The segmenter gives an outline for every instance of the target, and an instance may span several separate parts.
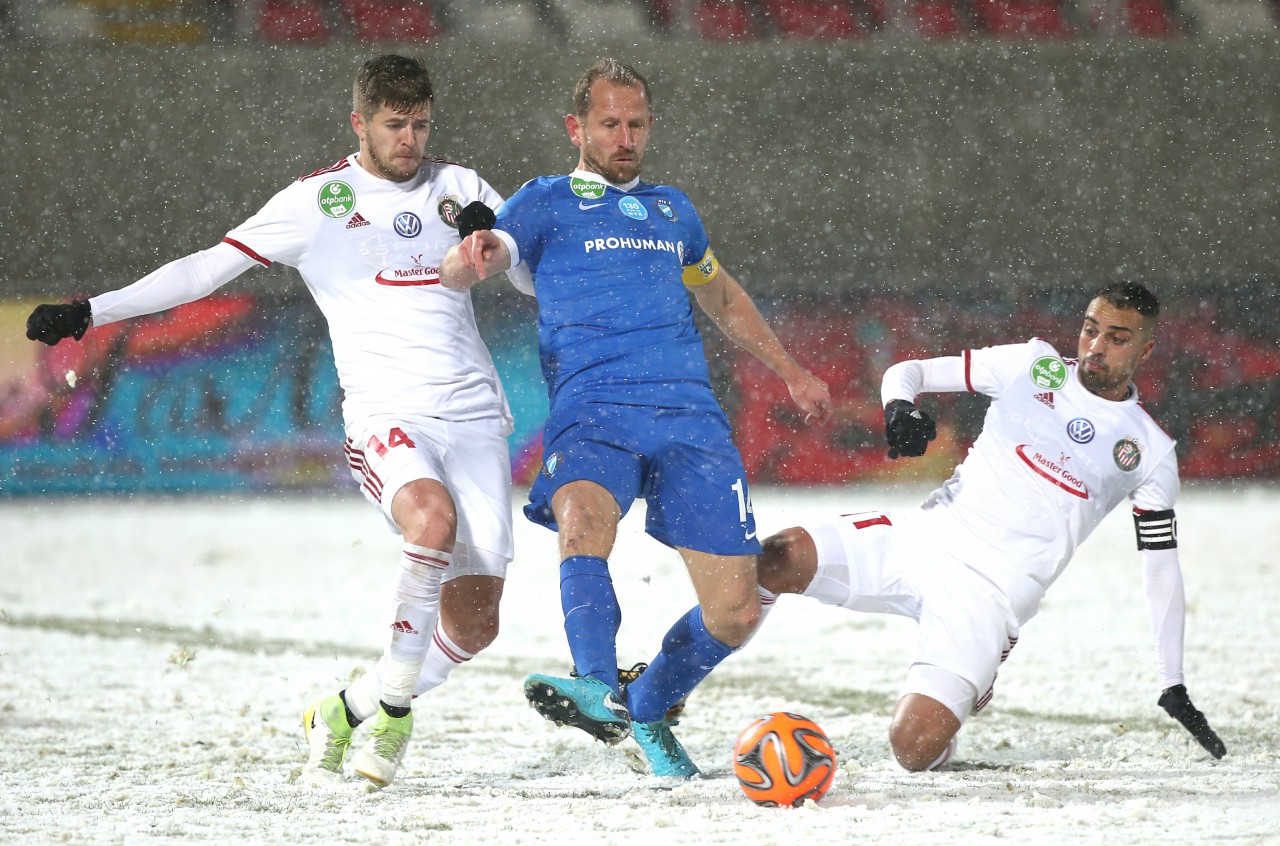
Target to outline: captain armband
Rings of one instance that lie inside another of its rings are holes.
[[[1137,546],[1139,550],[1164,550],[1177,548],[1177,526],[1175,513],[1172,509],[1159,511],[1141,511],[1134,509],[1134,519],[1137,536]]]
[[[702,259],[695,264],[683,268],[682,281],[686,286],[695,287],[709,283],[717,274],[719,270],[719,263],[709,247]]]

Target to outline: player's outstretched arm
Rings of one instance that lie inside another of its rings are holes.
[[[54,345],[67,336],[80,340],[90,326],[102,326],[128,318],[157,312],[202,298],[259,262],[225,241],[213,247],[171,262],[126,287],[99,295],[88,300],[78,299],[67,305],[38,305],[27,320],[27,338]]]
[[[786,383],[792,399],[805,414],[806,422],[824,423],[832,417],[833,405],[828,386],[802,366],[787,352],[741,285],[722,267],[709,282],[691,288],[700,307],[726,336],[778,374]]]
[[[1158,700],[1158,705],[1187,729],[1202,747],[1216,759],[1221,759],[1227,752],[1225,744],[1211,727],[1203,713],[1194,706],[1184,684],[1178,684],[1164,690]]]
[[[67,337],[71,337],[78,341],[82,338],[92,322],[92,314],[88,299],[76,299],[68,304],[42,304],[37,306],[28,318],[26,324],[26,335],[29,340],[39,341],[51,346],[55,345]]]
[[[468,290],[477,283],[495,274],[511,269],[511,253],[505,242],[490,230],[482,229],[470,234],[458,245],[450,249],[442,262],[440,276],[442,285],[453,290]]]
[[[1194,706],[1183,682],[1183,648],[1185,617],[1185,595],[1179,557],[1176,514],[1172,508],[1156,510],[1135,507],[1133,514],[1138,547],[1143,559],[1143,581],[1156,640],[1158,677],[1163,688],[1157,704],[1187,729],[1211,755],[1219,759],[1226,754],[1226,746],[1209,725],[1203,713]],[[1156,489],[1177,489],[1176,467],[1170,459],[1158,467],[1149,484]],[[1172,502],[1172,496],[1166,494],[1165,501]]]

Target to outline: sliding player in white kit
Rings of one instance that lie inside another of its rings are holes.
[[[913,404],[923,392],[979,392],[992,398],[981,433],[954,475],[913,513],[866,511],[842,515],[830,524],[789,528],[765,540],[759,567],[761,586],[774,593],[798,593],[853,610],[904,615],[919,622],[917,649],[891,723],[890,742],[898,762],[908,770],[933,769],[950,759],[961,724],[991,701],[997,670],[1045,594],[1081,544],[1113,508],[1130,498],[1144,564],[1144,585],[1156,638],[1159,705],[1180,721],[1215,758],[1225,755],[1225,746],[1191,702],[1183,682],[1184,597],[1173,511],[1180,485],[1173,442],[1142,407],[1130,377],[1151,354],[1159,304],[1141,284],[1119,283],[1100,289],[1088,307],[1079,339],[1078,360],[1065,360],[1044,340],[967,351],[961,356],[899,362],[885,372],[882,389],[890,457],[922,455],[937,431],[933,420]]]
[[[445,251],[476,228],[489,228],[503,199],[472,170],[424,157],[434,94],[426,68],[417,60],[389,54],[365,62],[356,77],[351,124],[360,141],[359,152],[289,185],[215,247],[172,262],[124,289],[65,305],[39,305],[28,320],[27,337],[53,344],[66,337],[81,338],[87,329],[200,299],[252,267],[278,262],[297,268],[327,320],[344,398],[347,462],[364,495],[381,510],[403,544],[388,646],[375,671],[307,709],[303,722],[311,753],[303,774],[311,783],[340,780],[355,725],[376,716],[369,743],[352,755],[354,772],[381,787],[392,782],[412,731],[411,699],[441,684],[450,671],[490,644],[497,634],[499,601],[513,549],[508,436],[513,422],[496,370],[476,326],[470,295],[440,286],[437,269]],[[516,271],[510,278],[524,293],[533,293],[530,278]]]

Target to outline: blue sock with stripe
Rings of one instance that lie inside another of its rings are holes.
[[[700,606],[695,606],[672,627],[664,638],[661,651],[636,681],[628,686],[627,703],[636,723],[651,723],[662,719],[667,709],[691,692],[715,667],[736,650],[713,636],[705,627]]]
[[[562,561],[560,587],[565,630],[575,667],[580,676],[593,678],[608,684],[616,694],[620,693],[617,670],[616,639],[621,620],[621,611],[605,559],[594,556],[572,556]]]

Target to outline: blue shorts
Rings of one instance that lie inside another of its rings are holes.
[[[646,532],[664,544],[723,556],[761,553],[742,459],[732,440],[729,424],[720,408],[664,409],[648,407],[581,404],[554,412],[545,427],[543,466],[530,491],[530,503],[523,511],[532,522],[557,529],[550,502],[556,490],[566,483],[582,480],[594,481],[612,493],[624,516],[637,498],[644,497],[647,507]]]

